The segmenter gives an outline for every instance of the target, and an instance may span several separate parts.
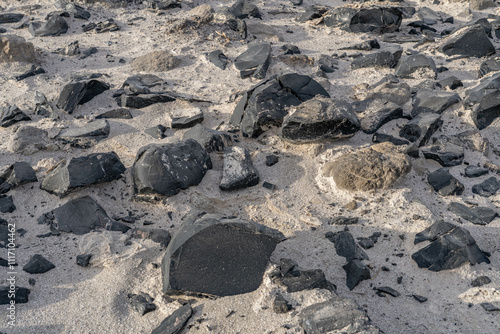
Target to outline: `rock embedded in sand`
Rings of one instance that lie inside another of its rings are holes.
[[[32,43],[27,42],[24,38],[14,35],[0,36],[0,63],[5,62],[25,62],[32,63],[36,61],[36,55],[34,47]]]
[[[407,139],[411,142],[415,143],[418,147],[425,145],[432,135],[440,128],[443,123],[439,114],[431,113],[421,113],[414,118],[403,126],[399,132],[399,136],[403,138]]]
[[[463,204],[458,202],[451,202],[448,207],[448,210],[465,219],[475,224],[482,225],[486,225],[492,221],[492,220],[498,216],[498,213],[491,209],[487,207],[479,207],[481,206],[470,208]]]
[[[89,196],[86,196],[74,199],[67,202],[61,206],[41,216],[37,221],[41,224],[46,224],[51,225],[51,231],[72,233],[78,235],[86,234],[99,228],[103,228],[107,230],[126,232],[131,228],[124,224],[115,221],[109,218],[105,210]]]
[[[456,136],[452,137],[441,135],[441,136],[433,138],[432,144],[422,147],[422,152],[425,158],[434,160],[440,163],[444,167],[449,167],[456,166],[462,164],[464,157],[464,151],[463,142]]]
[[[37,182],[36,174],[32,167],[28,163],[24,162],[17,162],[7,168],[0,176],[0,194],[5,193],[14,188],[21,185],[32,182]]]
[[[324,16],[324,22],[327,27],[339,27],[345,30],[355,33],[375,33],[382,34],[397,31],[402,21],[402,13],[400,9],[396,7],[381,7],[357,9],[348,7],[342,7],[338,6],[328,11]]]
[[[75,110],[78,105],[82,105],[87,102],[91,100],[95,97],[110,89],[110,87],[107,83],[94,79],[89,80],[84,80],[71,82],[65,85],[62,90],[56,103],[57,107],[65,111],[70,114]]]
[[[27,264],[23,267],[23,271],[27,272],[31,274],[39,274],[44,273],[50,270],[55,268],[55,265],[41,255],[39,254],[34,254],[30,259]]]
[[[148,145],[140,149],[137,154],[133,167],[133,176],[135,193],[139,196],[155,195],[172,196],[191,186],[198,185],[202,180],[207,170],[212,169],[212,163],[209,155],[206,150],[199,143],[192,139],[188,139],[180,142],[162,145]]]
[[[70,128],[60,133],[57,137],[58,140],[64,143],[68,143],[72,146],[80,148],[86,148],[90,147],[94,145],[98,142],[108,137],[110,130],[110,126],[107,120],[103,119],[99,119],[90,122],[81,127],[76,127]]]
[[[131,63],[132,67],[135,71],[150,72],[163,72],[168,71],[176,67],[180,64],[180,60],[176,57],[170,52],[165,50],[157,50],[139,57],[135,58]]]
[[[241,78],[246,78],[251,76],[258,79],[264,79],[271,60],[271,47],[270,43],[260,43],[249,47],[247,50],[234,59],[234,65],[240,72]]]
[[[1,13],[0,16],[0,24],[12,23],[16,23],[22,20],[24,16],[24,14],[16,13]]]
[[[133,117],[130,111],[132,109],[124,108],[117,108],[105,112],[95,117],[97,119],[132,119]]]
[[[392,68],[396,66],[402,54],[403,49],[399,47],[388,47],[383,50],[373,53],[359,56],[355,58],[351,64],[351,69],[356,69],[372,67],[381,67]]]
[[[156,139],[162,139],[166,137],[166,132],[168,128],[160,124],[153,127],[144,130],[144,133],[148,134],[152,137]]]
[[[153,303],[154,299],[149,295],[142,292],[138,294],[127,294],[128,301],[130,308],[142,316],[157,309],[157,306]]]
[[[491,283],[491,279],[487,276],[479,276],[471,282],[471,286],[474,287],[478,287]]]
[[[411,165],[407,156],[403,153],[399,153],[395,145],[386,141],[385,143],[376,144],[369,147],[360,149],[352,153],[347,154],[326,165],[323,170],[323,175],[327,177],[333,177],[335,183],[338,188],[352,191],[366,191],[376,189],[386,189],[393,185],[395,181],[410,171]]]
[[[8,127],[22,121],[29,121],[32,119],[31,118],[15,105],[11,105],[13,106],[8,106],[0,108],[0,126],[3,127]]]
[[[184,133],[183,138],[185,140],[190,139],[194,139],[199,143],[206,149],[208,153],[214,152],[222,152],[224,148],[232,145],[232,140],[231,136],[227,133],[210,129],[205,127],[200,124],[195,125],[195,126]]]
[[[437,76],[437,70],[433,59],[422,54],[415,54],[407,57],[401,60],[396,68],[396,74],[395,72],[396,77],[413,79],[430,78],[435,79]]]
[[[161,229],[140,228],[136,228],[132,230],[132,237],[137,238],[144,239],[148,239],[154,242],[159,243],[163,247],[167,247],[171,239],[171,235],[167,230]]]
[[[281,130],[280,135],[285,141],[297,144],[336,140],[353,137],[360,128],[360,124],[349,103],[339,100],[334,100],[321,96],[317,96],[314,98],[306,101],[295,108],[293,112],[289,114],[284,118]]]
[[[370,98],[362,101],[353,103],[353,107],[360,121],[361,130],[369,135],[374,133],[385,124],[392,120],[403,117],[403,109],[398,105],[390,101],[383,98],[376,98],[374,99]]]
[[[60,164],[54,169],[48,172],[41,184],[41,189],[61,197],[78,188],[111,181],[119,179],[125,171],[125,167],[115,152],[107,153],[96,153],[85,156],[70,159],[70,160]]]
[[[360,282],[364,280],[371,279],[370,269],[359,259],[354,259],[342,266],[346,273],[346,286],[352,291]]]
[[[171,127],[174,129],[183,129],[192,127],[199,123],[202,123],[204,119],[204,114],[202,110],[198,108],[192,108],[188,109],[182,109],[174,112],[171,116]]]
[[[66,33],[69,27],[65,19],[61,16],[56,13],[53,13],[48,15],[46,22],[42,22],[36,21],[30,23],[28,29],[32,36],[37,37],[54,36],[58,36]]]
[[[232,147],[228,147],[224,149],[224,163],[221,183],[219,186],[221,190],[227,191],[241,189],[257,185],[260,180],[258,172],[253,165],[249,151],[244,148],[234,146]]]
[[[16,207],[13,202],[12,196],[0,195],[0,212],[3,213],[10,213],[14,211],[15,211]]]
[[[225,70],[228,63],[228,57],[221,51],[223,50],[214,50],[214,51],[207,53],[206,52],[206,56],[207,60],[219,68],[223,70]]]
[[[500,188],[500,182],[497,178],[493,177],[490,177],[479,184],[473,185],[472,190],[472,192],[481,196],[485,197],[489,197],[495,195]]]
[[[285,299],[281,293],[277,293],[273,301],[273,311],[278,314],[282,314],[286,313],[292,309],[292,305]]]
[[[344,257],[346,260],[348,262],[354,259],[363,260],[369,260],[368,256],[359,246],[356,242],[353,237],[350,233],[345,231],[335,233],[331,232],[326,233],[325,237],[330,241],[335,244],[335,247],[337,255]]]
[[[347,333],[357,333],[378,334],[382,333],[378,328],[371,324],[371,320],[366,314],[353,300],[340,297],[334,297],[329,300],[321,303],[311,305],[303,309],[299,316],[301,320],[300,324],[303,330],[308,334]]]
[[[471,116],[474,123],[480,131],[490,125],[500,114],[500,73],[495,73],[480,80],[478,85],[465,91],[466,98],[464,100],[464,106],[472,110]]]
[[[0,305],[10,305],[14,300],[15,304],[29,303],[28,302],[28,297],[31,291],[27,288],[16,286],[14,288],[14,293],[12,297],[12,293],[11,288],[10,286],[0,286]]]
[[[261,14],[258,8],[248,0],[237,0],[229,9],[229,10],[236,18],[241,19],[252,17],[255,18],[261,18]]]
[[[441,168],[427,175],[427,181],[433,188],[437,192],[442,196],[459,195],[463,193],[464,189],[464,185],[460,182],[454,177],[450,174],[449,169],[445,168]]]
[[[256,290],[261,284],[269,259],[277,244],[283,240],[284,236],[278,231],[253,222],[235,218],[208,214],[196,215],[192,214],[184,221],[172,238],[162,262],[163,292],[168,293],[177,293],[198,294],[221,297],[246,293]]]
[[[449,56],[455,56],[475,57],[480,58],[494,54],[496,51],[494,46],[486,34],[482,26],[477,24],[472,26],[461,29],[457,31],[453,34],[439,47],[439,51]]]
[[[189,303],[188,303],[175,311],[161,322],[161,324],[150,333],[152,334],[176,334],[180,332],[192,315],[193,311]]]
[[[437,271],[453,269],[457,268],[468,261],[473,265],[479,263],[490,263],[490,261],[483,251],[478,247],[474,239],[466,229],[440,220],[415,236],[415,244],[425,241],[432,241],[430,244],[412,255],[412,259],[418,264],[419,268],[427,268],[432,271]]]
[[[461,99],[459,95],[453,92],[443,91],[430,90],[426,89],[420,89],[416,94],[413,99],[413,107],[411,111],[411,117],[415,117],[417,114],[428,112],[441,114],[444,111],[449,107],[461,101]]]
[[[76,256],[76,264],[83,267],[88,267],[90,264],[90,260],[92,256],[92,254],[81,254]]]
[[[288,293],[296,292],[305,290],[320,289],[326,289],[335,292],[337,287],[327,280],[324,273],[321,269],[309,270],[305,270],[300,268],[295,261],[288,259],[280,259],[279,272],[274,275],[273,280],[286,287]]]
[[[471,178],[479,177],[489,173],[489,171],[487,168],[475,166],[467,166],[465,169],[465,176]]]
[[[164,103],[171,102],[177,100],[169,94],[156,93],[152,93],[148,94],[130,95],[124,94],[116,97],[117,104],[122,107],[141,109],[157,103]]]
[[[492,56],[492,57],[486,60],[482,63],[481,64],[479,70],[479,76],[480,78],[485,76],[486,75],[491,72],[496,72],[500,71],[500,60],[498,57]]]

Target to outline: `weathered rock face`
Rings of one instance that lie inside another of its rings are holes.
[[[423,77],[426,77],[434,79],[437,77],[437,70],[433,59],[421,54],[415,54],[417,55],[412,55],[400,61],[396,69],[396,76],[402,78],[410,78],[419,79]]]
[[[376,144],[345,155],[325,165],[323,172],[325,177],[333,177],[338,188],[353,191],[366,191],[374,189],[382,189],[389,188],[399,178],[407,173],[411,170],[411,165],[407,156],[403,153],[399,153],[395,145],[391,143],[387,142],[386,143]]]
[[[31,120],[31,118],[15,105],[11,105],[13,106],[8,106],[0,108],[0,126],[3,127],[8,127],[22,121],[27,121]]]
[[[460,55],[460,56],[475,57],[481,58],[496,53],[495,48],[492,43],[488,38],[482,26],[480,25],[474,25],[459,30],[451,36],[440,46],[439,51],[449,56]]]
[[[472,110],[471,116],[474,123],[479,130],[481,130],[489,126],[496,118],[500,116],[500,73],[496,73],[481,79],[478,85],[465,91],[466,97],[464,100],[464,106]]]
[[[71,159],[66,162],[61,164],[47,174],[41,185],[41,189],[62,197],[69,193],[69,192],[78,188],[119,179],[125,171],[125,167],[114,151],[109,153],[98,153]]]
[[[481,196],[485,197],[489,197],[495,195],[500,188],[500,182],[497,178],[493,177],[490,177],[482,182],[473,186],[472,188],[472,192]]]
[[[161,51],[157,50],[152,52],[134,59],[131,64],[135,71],[152,72],[162,72],[170,70],[174,68],[180,64],[180,60],[178,59],[168,51]]]
[[[46,22],[40,22],[36,21],[29,24],[29,32],[35,37],[54,36],[58,36],[66,33],[69,27],[65,19],[61,16],[56,13],[51,13],[47,18]]]
[[[259,175],[253,164],[248,150],[240,147],[233,146],[224,149],[224,164],[222,178],[221,182],[219,186],[221,190],[230,191],[249,187],[257,185],[259,182]]]
[[[359,56],[355,58],[351,64],[351,69],[357,69],[371,67],[383,67],[392,68],[396,66],[402,54],[402,48],[396,47],[390,47],[383,50],[373,53]]]
[[[459,138],[455,137],[449,137],[443,135],[433,139],[433,141],[431,145],[422,148],[422,152],[425,158],[430,159],[436,160],[444,167],[450,167],[462,164],[464,157],[464,151],[463,144]]]
[[[251,292],[260,286],[270,256],[278,243],[285,238],[280,232],[252,222],[239,219],[207,214],[190,216],[173,236],[162,262],[163,288],[164,293],[189,293],[216,296],[227,296]]]
[[[150,333],[152,334],[176,334],[180,332],[192,315],[193,311],[189,303],[188,303],[175,311],[161,322],[161,324]]]
[[[355,110],[360,121],[361,129],[368,134],[373,134],[386,123],[394,119],[401,118],[403,117],[403,109],[398,105],[388,100],[381,98],[377,98],[375,99],[369,99],[362,101],[353,104]]]
[[[138,151],[133,167],[133,176],[136,195],[157,195],[172,196],[189,187],[199,184],[203,178],[207,170],[212,168],[212,163],[206,150],[199,143],[192,139],[188,139],[174,144],[156,145],[149,145],[142,148]]]
[[[405,125],[400,131],[399,134],[402,138],[408,139],[410,142],[414,142],[417,146],[421,146],[425,145],[432,135],[436,131],[440,128],[443,122],[439,114],[431,113],[422,113],[419,114]]]
[[[340,139],[352,137],[360,129],[360,123],[349,104],[343,101],[333,100],[324,97],[318,96],[299,105],[292,113],[285,117],[280,134],[283,139],[294,144],[298,144]]]
[[[126,232],[131,228],[124,224],[115,221],[109,218],[105,210],[89,196],[84,196],[70,201],[52,211],[41,216],[37,221],[41,224],[46,224],[50,225],[53,234],[58,234],[61,232],[68,232],[78,235],[82,235],[90,232],[98,228],[103,228],[107,230]]]
[[[364,311],[352,300],[340,297],[335,297],[327,301],[309,306],[303,309],[300,315],[302,329],[308,334],[346,333],[355,333],[378,334],[382,332],[372,324],[371,326],[371,321]]]
[[[58,100],[56,104],[58,108],[62,109],[70,114],[76,109],[77,105],[81,105],[91,100],[96,96],[101,94],[111,87],[107,84],[99,80],[91,79],[93,80],[88,80],[72,82],[64,86],[61,92]]]
[[[441,114],[445,110],[449,107],[461,101],[460,96],[454,92],[440,91],[421,89],[417,93],[414,97],[413,102],[413,108],[411,112],[411,116],[414,117],[420,113],[429,112]]]
[[[25,62],[32,63],[36,61],[36,54],[32,43],[28,42],[23,38],[18,36],[12,35],[0,36],[0,63],[5,62]]]
[[[415,236],[415,244],[425,241],[433,242],[412,255],[412,259],[417,263],[420,268],[427,268],[432,271],[436,271],[447,270],[457,268],[468,261],[473,265],[477,263],[490,263],[489,259],[477,245],[474,239],[467,230],[447,222],[441,221],[435,223]]]
[[[360,9],[344,7],[336,7],[327,12],[324,18],[325,25],[332,27],[338,27],[356,33],[370,32],[379,34],[397,31],[398,30],[402,20],[402,13],[400,9],[395,7]]]
[[[449,206],[448,205],[448,210],[465,219],[475,224],[480,225],[485,225],[489,224],[492,220],[498,216],[498,213],[491,209],[487,207],[479,207],[481,206],[470,208],[463,204],[458,202],[451,202]]]

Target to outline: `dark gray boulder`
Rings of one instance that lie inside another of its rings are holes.
[[[439,47],[439,51],[449,56],[453,56],[458,55],[458,56],[475,57],[479,58],[491,55],[496,52],[495,48],[481,25],[476,24],[472,26],[460,29],[453,34]]]
[[[427,175],[427,180],[428,182],[436,192],[443,196],[456,195],[461,195],[464,190],[464,185],[451,175],[447,168],[441,168]]]
[[[193,311],[189,303],[188,303],[175,311],[161,322],[161,324],[150,333],[153,334],[176,334],[180,332],[190,318],[192,317]]]
[[[98,142],[108,137],[110,130],[110,126],[107,120],[103,119],[99,119],[90,122],[81,127],[70,128],[60,133],[57,137],[58,140],[66,144],[70,144],[72,146],[80,148],[88,148],[94,145]]]
[[[419,147],[425,145],[430,138],[441,126],[443,122],[439,114],[431,113],[421,113],[404,125],[401,129],[399,133],[400,137],[408,140],[414,143]]]
[[[36,37],[53,36],[58,36],[66,33],[69,27],[65,19],[61,16],[56,13],[48,15],[46,22],[42,22],[36,21],[30,23],[28,29],[32,36]]]
[[[471,178],[479,177],[488,173],[489,171],[487,168],[475,166],[467,166],[465,169],[465,176]]]
[[[382,50],[374,53],[368,54],[364,54],[360,56],[355,58],[351,64],[351,69],[357,69],[371,67],[381,67],[392,68],[396,66],[398,62],[402,55],[403,49],[399,47],[389,47]]]
[[[485,225],[489,224],[492,220],[498,216],[498,213],[491,209],[486,207],[479,207],[481,206],[470,208],[465,205],[458,202],[451,202],[448,207],[448,210],[465,219],[475,224],[480,225]]]
[[[231,136],[227,133],[210,129],[205,127],[201,124],[197,124],[192,128],[185,132],[183,136],[183,140],[192,139],[196,140],[201,145],[206,149],[208,153],[215,152],[222,152],[224,148],[232,145],[232,140]]]
[[[491,177],[479,184],[473,185],[472,190],[472,192],[481,196],[485,197],[489,197],[495,195],[500,187],[500,181],[498,181],[498,179],[494,177]]]
[[[271,60],[271,45],[268,43],[262,43],[251,46],[244,52],[234,59],[234,63],[235,67],[240,71],[241,78],[246,78],[252,76],[258,79],[264,79]]]
[[[441,91],[424,89],[420,89],[416,94],[413,99],[413,107],[411,111],[411,117],[415,117],[417,115],[421,113],[428,112],[441,114],[445,110],[449,107],[461,101],[460,97],[457,93],[445,91]]]
[[[22,20],[24,16],[24,14],[16,13],[1,13],[0,16],[0,24],[15,23],[16,23]]]
[[[500,59],[494,56],[490,58],[481,63],[479,70],[479,76],[480,78],[491,72],[496,72],[500,71]]]
[[[65,111],[70,114],[76,109],[77,105],[81,105],[91,100],[96,96],[101,94],[110,88],[108,84],[99,80],[91,79],[92,80],[87,80],[71,82],[64,86],[62,90],[56,103],[57,107]]]
[[[108,182],[119,179],[125,171],[125,167],[115,152],[107,153],[96,153],[76,158],[72,158],[68,161],[61,163],[54,169],[48,172],[41,184],[41,189],[61,197],[78,188],[101,183]]]
[[[204,214],[198,215],[192,214],[183,222],[181,226],[173,236],[162,262],[163,292],[170,294],[179,293],[215,296],[227,296],[247,293],[255,290],[261,285],[264,273],[271,255],[278,243],[284,240],[284,236],[278,231],[250,221],[218,215]]]
[[[189,187],[199,184],[203,178],[207,170],[212,169],[212,163],[209,155],[206,150],[199,143],[191,139],[176,143],[161,145],[148,145],[140,149],[137,154],[133,167],[133,176],[135,193],[139,196],[157,195],[172,196]]]
[[[252,17],[255,18],[261,18],[261,14],[258,8],[254,4],[247,0],[237,0],[229,9],[229,10],[236,18],[241,19]]]
[[[32,167],[28,163],[24,162],[17,162],[7,168],[0,176],[0,194],[5,193],[14,188],[21,185],[32,182],[37,182],[36,174]]]
[[[260,181],[259,175],[252,162],[249,151],[244,148],[234,146],[232,147],[228,147],[224,149],[224,163],[221,183],[219,186],[221,190],[227,191],[241,189],[257,185]]]
[[[10,213],[14,211],[15,211],[16,207],[13,202],[12,196],[0,195],[0,212],[3,213]]]
[[[31,291],[27,288],[15,286],[14,289],[14,298],[9,297],[12,293],[10,287],[11,286],[0,286],[0,305],[7,305],[11,304],[11,301],[13,301],[17,304],[27,303],[28,301],[28,297]]]
[[[443,135],[433,138],[432,144],[422,147],[422,153],[426,159],[431,159],[435,160],[440,163],[444,167],[450,167],[462,164],[464,157],[464,150],[462,141],[457,137],[450,137]]]
[[[310,334],[345,333],[355,333],[378,334],[382,333],[378,328],[371,324],[371,320],[366,314],[353,300],[340,297],[334,297],[329,300],[321,303],[311,305],[303,309],[299,315],[300,319],[300,324],[305,333]]]
[[[41,255],[39,254],[34,254],[30,259],[27,264],[23,267],[23,271],[27,272],[31,274],[39,274],[44,273],[50,270],[55,268],[55,265]]]
[[[361,129],[364,132],[368,134],[373,134],[386,123],[392,120],[403,117],[403,109],[398,105],[388,100],[377,98],[374,99],[370,98],[366,100],[354,103],[353,107],[360,121]]]
[[[346,286],[352,291],[360,282],[364,280],[371,279],[370,269],[359,259],[354,259],[342,266],[342,267],[346,273]]]
[[[50,225],[53,234],[57,234],[61,232],[66,232],[81,235],[91,232],[99,228],[103,228],[107,230],[126,232],[131,228],[124,224],[115,221],[110,218],[102,207],[89,196],[83,196],[69,201],[54,210],[43,215],[37,220],[41,224],[46,224]]]
[[[339,100],[332,100],[322,96],[318,96],[304,102],[295,108],[293,112],[289,114],[284,118],[281,130],[280,135],[284,140],[295,144],[299,144],[342,139],[352,137],[360,128],[359,120],[353,112],[351,106],[346,102]]]
[[[344,257],[346,260],[348,262],[355,259],[362,260],[369,260],[368,256],[363,250],[356,242],[353,237],[350,233],[345,231],[344,231],[334,233],[332,232],[328,232],[324,235],[328,240],[334,243],[337,255]]]
[[[418,264],[419,268],[427,268],[432,271],[437,271],[454,269],[469,261],[472,265],[479,263],[490,263],[490,261],[483,251],[478,247],[474,239],[466,229],[440,220],[415,236],[415,244],[425,241],[431,241],[431,244],[423,248],[412,255],[412,259]]]
[[[0,108],[0,126],[3,127],[8,127],[19,122],[24,121],[29,121],[32,119],[31,118],[15,105],[11,105],[13,106],[8,106]]]
[[[434,79],[437,77],[437,69],[433,59],[422,54],[415,54],[407,57],[401,60],[396,68],[395,76],[402,78],[408,78],[419,79],[423,77],[426,77]]]
[[[361,33],[365,32],[382,34],[397,31],[402,21],[402,13],[400,9],[396,7],[382,7],[358,9],[338,6],[332,9],[327,12],[324,17],[325,25],[329,27],[339,27],[345,30],[356,33]]]

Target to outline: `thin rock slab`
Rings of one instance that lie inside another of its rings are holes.
[[[105,112],[95,117],[97,119],[132,119],[133,117],[131,113],[131,109],[125,108],[117,108]]]
[[[460,29],[451,35],[451,36],[437,49],[448,56],[456,56],[475,57],[480,58],[494,54],[496,51],[494,46],[488,37],[481,25],[478,24]]]
[[[106,83],[95,79],[86,80],[71,82],[64,86],[59,96],[57,103],[56,102],[57,107],[65,111],[70,114],[75,110],[78,105],[82,105],[87,102],[91,100],[95,97],[101,94],[107,90],[111,87]]]
[[[338,188],[353,191],[366,191],[376,189],[386,189],[390,187],[402,176],[408,173],[411,169],[411,165],[408,157],[403,153],[399,153],[395,145],[389,142],[385,142],[367,147],[345,155],[326,165],[323,170],[324,177],[332,177]]]
[[[240,78],[246,78],[251,76],[257,79],[264,79],[271,60],[271,45],[268,43],[262,43],[251,46],[244,52],[234,59],[234,65],[240,72]]]
[[[422,148],[422,152],[425,158],[434,160],[441,164],[444,167],[450,167],[459,165],[463,163],[464,155],[464,151],[463,142],[457,137],[450,137],[443,135],[438,137],[434,137],[431,144]]]
[[[346,102],[339,100],[332,100],[323,96],[318,96],[310,100],[305,101],[297,107],[290,113],[284,119],[280,134],[281,138],[288,142],[296,144],[300,144],[343,139],[353,137],[360,128],[359,120],[353,112],[351,106]]]
[[[201,182],[207,170],[212,169],[212,163],[209,155],[206,150],[196,141],[192,139],[189,139],[176,143],[161,145],[148,145],[140,149],[137,154],[133,167],[133,177],[135,194],[140,197],[145,197],[157,195],[172,196],[189,187],[197,185]]]
[[[258,172],[253,165],[249,152],[247,149],[235,146],[224,148],[224,163],[221,183],[219,186],[221,190],[228,191],[246,188],[257,185],[260,179]]]
[[[89,196],[83,196],[69,201],[54,210],[43,215],[38,220],[39,224],[45,224],[50,225],[52,231],[58,233],[63,232],[72,233],[78,235],[82,235],[100,228],[113,231],[127,232],[131,227],[115,221],[110,218],[102,207]]]
[[[144,94],[132,95],[124,94],[116,97],[116,101],[119,106],[124,107],[130,108],[141,109],[157,103],[164,103],[171,102],[177,99],[170,94],[166,93],[152,93],[148,94]]]
[[[35,172],[32,167],[28,163],[24,162],[17,162],[7,168],[0,176],[0,194],[5,193],[14,188],[24,184],[38,181]]]
[[[22,20],[24,16],[24,14],[18,13],[3,13],[1,14],[0,15],[0,24],[15,23],[16,23]]]
[[[500,71],[500,58],[494,56],[490,58],[481,63],[479,70],[479,77],[481,78],[491,72],[496,72]]]
[[[443,123],[439,114],[433,113],[420,113],[414,118],[403,126],[399,132],[399,136],[410,141],[410,142],[415,143],[419,147],[424,146],[433,134],[440,128]]]
[[[437,271],[455,269],[469,261],[472,265],[480,263],[490,263],[490,261],[483,251],[478,247],[474,239],[466,229],[444,221],[440,221],[435,223],[420,233],[416,234],[414,243],[417,244],[423,241],[432,241],[430,244],[412,255],[412,259],[418,264],[419,268],[427,268],[432,271]]]
[[[54,169],[48,172],[41,184],[41,189],[53,194],[63,197],[72,191],[79,188],[120,179],[125,171],[125,167],[115,152],[107,153],[96,153],[76,158],[72,158],[68,161],[61,163]]]
[[[398,66],[396,67],[396,71],[395,75],[400,78],[417,79],[425,78],[429,78],[436,79],[437,75],[437,69],[433,59],[422,54],[415,54],[407,57],[399,62]]]
[[[191,214],[182,224],[172,238],[162,262],[163,288],[164,293],[173,294],[177,293],[214,296],[227,296],[247,293],[255,290],[261,285],[264,273],[271,255],[278,243],[284,240],[284,236],[278,231],[250,221],[218,215],[204,214],[199,215]]]
[[[443,196],[457,195],[461,195],[464,190],[464,185],[460,182],[452,175],[450,173],[448,168],[441,168],[427,175],[427,180],[434,190]]]
[[[192,127],[199,123],[202,123],[204,119],[204,114],[202,110],[198,108],[193,108],[189,109],[179,110],[173,113],[171,117],[171,127],[174,129],[183,129]]]
[[[228,147],[232,145],[232,137],[227,133],[210,129],[205,127],[201,124],[197,124],[192,128],[185,132],[183,136],[183,140],[192,139],[196,140],[199,143],[206,149],[208,153],[215,152],[223,152],[224,148]]]
[[[175,311],[161,322],[159,326],[152,331],[151,334],[176,334],[180,332],[190,318],[192,317],[193,311],[189,303],[188,303]]]
[[[334,297],[329,300],[321,303],[311,305],[303,309],[299,315],[300,319],[300,324],[303,330],[308,334],[346,333],[382,334],[378,328],[371,324],[371,320],[366,314],[353,300],[340,297]]]
[[[471,178],[479,177],[489,173],[489,171],[487,168],[475,166],[467,166],[465,169],[465,176]]]
[[[222,70],[225,70],[227,65],[229,61],[228,57],[221,51],[223,50],[215,50],[213,51],[205,54],[206,58],[210,62],[214,65]]]
[[[31,118],[15,105],[11,105],[13,106],[8,106],[0,108],[0,126],[3,127],[9,127],[19,122],[25,121],[29,121],[32,119]]]
[[[481,196],[485,197],[489,197],[495,195],[500,188],[500,182],[497,178],[493,177],[491,177],[479,184],[473,185],[472,190],[472,192]]]
[[[88,148],[94,145],[98,142],[108,137],[110,130],[110,126],[107,120],[103,119],[99,119],[90,122],[83,126],[79,127],[70,128],[64,131],[57,136],[58,140],[65,144],[69,144],[72,146],[80,148]]]
[[[444,111],[449,107],[460,102],[461,100],[460,96],[456,93],[452,92],[432,90],[424,89],[420,89],[416,94],[413,99],[413,107],[411,111],[411,116],[412,118],[419,114],[428,112],[441,114]]]
[[[39,274],[44,273],[56,267],[55,265],[41,255],[39,254],[34,254],[30,259],[27,264],[23,267],[23,271],[27,272],[31,274]]]
[[[458,202],[451,202],[448,207],[449,211],[454,213],[462,218],[471,222],[478,225],[486,225],[490,223],[494,219],[498,216],[497,212],[487,207],[474,207],[470,208],[463,204]]]

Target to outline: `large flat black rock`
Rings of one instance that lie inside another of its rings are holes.
[[[413,107],[411,111],[411,116],[414,117],[418,114],[428,112],[441,114],[444,111],[449,107],[460,102],[461,100],[460,96],[456,93],[452,92],[422,89],[421,88],[413,98]]]
[[[88,148],[94,145],[98,142],[108,137],[110,130],[110,126],[107,120],[103,119],[98,119],[88,123],[81,127],[73,127],[63,131],[58,135],[57,139],[65,144],[69,144],[74,147],[83,148]]]
[[[180,293],[219,296],[226,296],[247,293],[255,290],[261,285],[264,273],[271,255],[277,244],[283,240],[284,236],[278,231],[253,222],[240,219],[207,214],[200,217],[192,215],[186,219],[172,238],[162,262],[163,288],[164,293]]]
[[[488,37],[481,25],[478,24],[458,30],[453,34],[439,47],[439,51],[449,56],[456,56],[454,55],[481,58],[495,53],[496,51],[494,46]]]
[[[268,43],[261,43],[249,47],[246,51],[241,54],[234,60],[234,64],[236,68],[240,71],[241,78],[246,78],[252,76],[258,79],[263,79],[265,76],[271,60],[271,45]]]

